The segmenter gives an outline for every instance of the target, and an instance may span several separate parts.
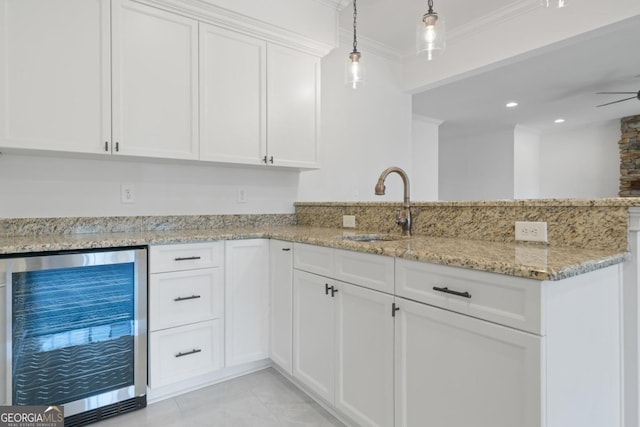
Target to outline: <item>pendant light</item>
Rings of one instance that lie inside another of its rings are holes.
[[[443,18],[436,13],[433,9],[433,0],[428,0],[428,9],[427,13],[423,15],[421,24],[419,24],[417,38],[417,48],[418,54],[425,52],[427,53],[427,59],[432,61],[434,53],[443,51],[445,46],[444,39],[445,31]]]
[[[541,3],[543,7],[552,8],[561,8],[566,6],[567,4],[567,0],[541,0]]]
[[[353,50],[349,55],[346,65],[346,83],[350,85],[354,89],[356,89],[364,83],[365,71],[362,54],[358,51],[357,46],[357,0],[353,0]]]

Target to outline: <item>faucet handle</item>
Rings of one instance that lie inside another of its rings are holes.
[[[401,225],[403,226],[408,223],[408,219],[405,213],[403,212],[401,213],[400,209],[397,209],[395,215],[395,220],[397,225]]]

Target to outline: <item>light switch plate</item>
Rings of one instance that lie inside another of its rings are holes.
[[[356,226],[356,219],[355,215],[343,215],[343,227],[346,228],[355,228]]]
[[[121,203],[124,204],[131,204],[135,203],[136,199],[135,198],[135,188],[133,184],[122,184],[121,187]]]

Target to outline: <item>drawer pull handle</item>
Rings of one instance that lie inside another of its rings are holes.
[[[292,249],[290,248],[282,248],[282,251],[289,251]]]
[[[180,352],[176,355],[174,356],[177,358],[194,354],[201,352],[203,350],[194,348],[193,350],[189,351],[184,353]]]
[[[433,290],[450,294],[467,298],[471,298],[471,294],[468,292],[461,292],[450,290],[446,287],[439,287],[433,286]]]
[[[202,297],[199,295],[191,295],[193,296],[185,297],[178,297],[173,300],[176,302],[177,302],[189,300],[198,299]]]
[[[174,261],[182,261],[195,260],[199,260],[202,258],[199,256],[192,256],[190,257],[180,257],[174,258]]]

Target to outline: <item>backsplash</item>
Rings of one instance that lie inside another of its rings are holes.
[[[463,202],[412,202],[412,234],[439,237],[447,237],[504,242],[514,242],[515,221],[547,221],[549,245],[597,249],[627,250],[628,207],[640,205],[640,198],[610,198],[612,199],[586,200],[560,199],[556,200],[519,200]],[[357,230],[365,230],[373,232],[400,233],[400,228],[395,223],[395,210],[401,207],[401,203],[349,203],[315,202],[317,203],[295,203],[298,225],[342,228],[342,215],[355,215]]]
[[[188,230],[200,230],[233,227],[251,227],[295,225],[295,214],[239,214],[237,215],[203,215],[181,216],[142,216],[120,217],[71,217],[49,218],[22,218],[0,219],[0,235],[11,236],[25,236],[43,234],[72,234],[95,233],[125,232]]]

